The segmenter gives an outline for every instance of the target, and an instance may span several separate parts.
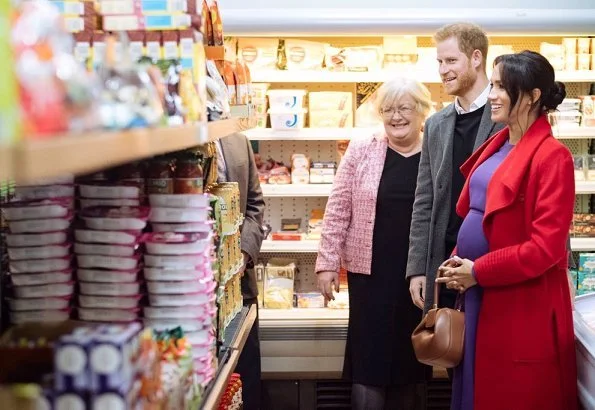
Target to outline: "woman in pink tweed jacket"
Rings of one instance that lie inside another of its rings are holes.
[[[426,87],[416,81],[407,79],[396,79],[385,84],[378,90],[377,111],[383,122],[384,130],[364,140],[355,140],[351,142],[339,167],[325,213],[319,251],[316,266],[319,288],[327,300],[334,300],[333,291],[339,292],[339,270],[341,266],[347,268],[350,307],[348,333],[343,376],[352,382],[352,409],[425,409],[425,396],[424,391],[429,369],[417,362],[411,346],[410,335],[420,318],[419,310],[412,304],[407,284],[404,280],[408,249],[409,233],[422,140],[422,125],[431,108],[430,94]]]

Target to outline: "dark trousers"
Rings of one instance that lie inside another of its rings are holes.
[[[260,410],[261,402],[261,360],[259,334],[258,313],[258,307],[256,319],[247,339],[244,347],[242,351],[235,371],[240,374],[240,378],[242,382],[242,388],[243,410]],[[244,299],[244,306],[257,305],[257,299]]]

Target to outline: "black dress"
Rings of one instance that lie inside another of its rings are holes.
[[[348,333],[343,376],[354,383],[377,386],[395,386],[424,382],[431,374],[431,368],[420,364],[414,356],[410,335],[421,319],[423,312],[412,303],[405,274],[408,253],[410,228],[420,154],[406,157],[387,147],[387,154],[378,190],[373,241],[371,275],[348,272],[349,303],[350,307]]]

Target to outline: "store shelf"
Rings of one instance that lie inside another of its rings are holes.
[[[347,326],[349,315],[349,309],[312,308],[296,308],[292,309],[259,309],[259,326],[263,328],[285,327],[289,326],[294,327],[322,327]]]
[[[286,241],[282,241],[264,240],[261,247],[261,253],[318,253],[319,240]]]
[[[224,345],[229,351],[229,355],[223,355],[224,359],[220,362],[218,370],[214,380],[210,384],[205,393],[205,397],[200,408],[206,410],[217,409],[222,396],[228,383],[230,378],[234,371],[247,338],[256,318],[256,307],[252,306],[248,309],[243,309],[229,326],[236,330],[231,337],[226,338]],[[237,321],[234,328],[234,321]]]
[[[576,194],[595,194],[595,181],[577,181],[576,180],[575,185]]]
[[[552,128],[555,137],[559,139],[586,139],[595,138],[595,127],[559,127],[555,125]]]
[[[571,238],[571,250],[574,251],[595,251],[595,238]]]
[[[312,71],[286,71],[278,70],[256,71],[250,74],[253,82],[279,83],[346,83],[369,82],[384,82],[396,77],[410,77],[425,83],[440,83],[441,81],[436,69],[431,71],[421,71],[416,68],[405,71],[396,70],[392,71],[352,72]],[[595,81],[595,71],[561,71],[556,73],[556,80],[564,82],[590,82]]]
[[[332,184],[261,184],[262,192],[265,197],[327,197],[330,195],[332,188]]]
[[[318,141],[323,140],[347,140],[365,138],[369,137],[378,129],[363,127],[359,128],[305,128],[297,130],[276,130],[268,128],[254,128],[244,132],[248,139],[253,140],[280,140],[278,141],[293,140]]]
[[[245,118],[232,118],[208,123],[206,127],[193,125],[175,127],[145,128],[114,132],[97,131],[79,135],[60,136],[41,140],[30,140],[22,142],[12,150],[14,175],[18,182],[26,182],[38,179],[61,175],[66,173],[77,174],[85,173],[152,156],[185,149],[195,146],[205,140],[205,131],[211,141],[248,128],[252,125],[252,121]]]

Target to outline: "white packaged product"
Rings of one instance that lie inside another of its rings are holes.
[[[54,272],[35,274],[12,274],[11,279],[12,283],[16,286],[29,286],[42,285],[56,283],[66,283],[72,281],[72,271],[70,270],[59,272]]]
[[[13,299],[8,300],[10,310],[15,311],[47,310],[59,310],[67,308],[70,302],[70,297],[49,297],[45,298],[39,297],[41,298]]]
[[[306,90],[300,89],[288,89],[286,90],[268,90],[267,93],[271,110],[292,111],[300,111],[303,107],[304,98],[306,94]]]
[[[139,302],[142,297],[141,295],[125,296],[105,296],[83,295],[79,295],[78,298],[80,306],[84,308],[120,309],[130,309],[138,307]]]
[[[182,281],[163,282],[159,281],[147,281],[147,286],[149,293],[156,294],[177,294],[175,295],[193,293],[212,293],[216,287],[216,283],[211,279],[200,279],[202,280]]]
[[[97,244],[81,243],[77,242],[74,247],[74,251],[76,254],[95,255],[117,256],[124,257],[130,257],[134,255],[137,247],[134,245],[117,245]]]
[[[15,197],[21,200],[33,200],[53,198],[57,198],[74,197],[75,193],[75,185],[54,185],[32,186],[21,186],[19,185],[15,187]]]
[[[172,268],[161,268],[145,267],[143,271],[145,279],[149,281],[181,281],[196,280],[207,277],[207,273],[212,276],[212,273],[205,268],[198,268],[200,267],[186,269]]]
[[[305,114],[308,110],[303,109],[296,112],[283,111],[270,109],[269,113],[271,121],[271,128],[275,130],[286,131],[300,129],[304,128],[304,124]]]
[[[209,262],[209,256],[204,254],[194,254],[170,256],[166,255],[154,255],[144,254],[144,262],[147,267],[160,267],[167,268],[190,269],[197,266],[201,266]]]
[[[136,231],[102,231],[82,229],[75,229],[75,238],[77,242],[90,243],[100,243],[124,245],[130,245],[138,243],[138,240],[140,236],[140,232]]]
[[[151,222],[172,223],[178,223],[197,222],[206,221],[209,216],[209,208],[169,208],[153,207],[151,210],[151,214],[149,219]]]
[[[68,320],[70,315],[70,309],[65,309],[63,310],[52,310],[30,311],[10,311],[10,320],[12,324],[20,324],[30,322],[56,322],[61,321]]]
[[[65,243],[68,237],[68,231],[59,231],[57,232],[50,232],[38,234],[6,234],[6,242],[9,247],[32,247],[59,244]]]
[[[13,273],[39,273],[61,271],[68,269],[71,264],[71,257],[68,257],[49,259],[21,260],[17,261],[11,261],[9,265],[9,270]]]
[[[144,238],[147,252],[151,254],[164,255],[173,255],[196,254],[205,253],[209,248],[212,242],[211,233],[170,233],[155,233],[147,234]]]
[[[3,206],[3,214],[8,221],[39,219],[48,219],[65,217],[69,214],[69,210],[73,208],[73,202],[72,198],[58,198],[54,199],[50,199],[33,201],[21,201],[9,202]]]
[[[42,259],[60,258],[68,255],[71,247],[71,243],[63,243],[65,244],[28,247],[15,247],[17,248],[9,247],[8,250],[8,255],[11,260]]]
[[[169,295],[149,294],[149,302],[151,306],[162,307],[191,306],[197,306],[214,303],[216,298],[214,294],[210,294],[199,293],[197,294]]]
[[[79,319],[87,321],[104,322],[130,322],[138,319],[138,308],[132,309],[100,309],[78,308]]]
[[[214,340],[214,336],[212,332],[208,330],[201,330],[201,331],[185,333],[185,336],[188,340],[191,345],[203,345],[207,344],[212,340]]]
[[[80,281],[79,284],[81,293],[87,295],[112,296],[131,296],[139,294],[140,290],[140,282],[122,283],[106,283],[86,282]]]
[[[111,199],[95,199],[81,198],[79,200],[81,208],[86,208],[98,206],[118,207],[127,206],[140,206],[140,200],[135,198]]]
[[[143,309],[145,317],[151,319],[190,319],[208,315],[212,315],[216,313],[214,307],[208,307],[206,305],[199,307],[195,307],[191,309],[184,307],[144,307]]]
[[[149,208],[143,207],[92,207],[81,210],[80,214],[85,223],[86,227],[92,229],[113,231],[114,230],[131,230],[133,231],[145,229],[150,212]]]
[[[202,221],[200,222],[180,223],[176,224],[160,223],[152,223],[151,225],[154,232],[190,232],[194,233],[201,232],[211,232],[213,228],[213,221]]]
[[[15,295],[19,298],[46,298],[70,296],[73,294],[73,290],[74,286],[72,281],[67,283],[55,284],[49,284],[37,286],[14,286]]]
[[[141,193],[140,187],[131,185],[130,186],[124,185],[83,185],[85,184],[79,186],[80,195],[85,198],[98,199],[115,199],[138,198]]]
[[[209,196],[205,194],[152,194],[148,196],[151,207],[188,208],[209,208]]]
[[[110,271],[110,270],[89,269],[79,268],[77,272],[78,279],[87,282],[114,283],[129,283],[137,280],[139,270],[135,269],[127,271],[121,270]]]
[[[49,185],[70,185],[74,184],[75,178],[74,174],[64,174],[62,175],[44,178],[37,178],[27,182],[20,182],[18,186],[25,187],[39,187]]]
[[[68,229],[72,219],[72,215],[70,212],[66,217],[60,218],[41,219],[17,221],[9,221],[8,225],[11,233],[42,233],[60,231]]]
[[[77,255],[78,266],[82,268],[100,268],[116,270],[122,270],[126,271],[136,269],[139,263],[139,256],[137,255],[130,257],[122,257],[98,255]]]

